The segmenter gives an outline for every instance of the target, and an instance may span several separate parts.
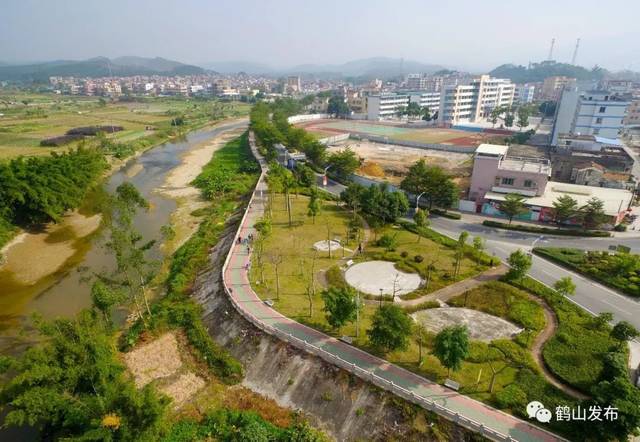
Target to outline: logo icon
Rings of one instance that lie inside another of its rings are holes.
[[[533,401],[528,404],[526,408],[527,414],[530,418],[534,418],[542,423],[547,423],[551,421],[552,415],[551,411],[545,408],[541,402]]]

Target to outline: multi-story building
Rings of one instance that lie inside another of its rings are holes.
[[[536,221],[554,221],[553,203],[563,196],[570,196],[582,207],[592,198],[597,198],[602,201],[609,226],[614,226],[622,221],[632,200],[633,193],[623,188],[614,188],[554,182],[550,180],[552,167],[548,160],[543,158],[508,157],[509,146],[482,144],[476,150],[468,200],[461,201],[461,210],[473,211],[494,216],[506,216],[499,208],[509,194],[518,194],[524,196],[523,203],[528,210],[516,217],[518,219]],[[587,173],[579,178],[591,182],[596,182],[588,179]]]
[[[408,74],[406,82],[406,88],[414,90],[422,90],[426,89],[428,81],[428,77],[423,74]]]
[[[561,134],[592,135],[612,139],[617,139],[623,126],[627,108],[630,104],[629,97],[621,96],[602,90],[579,93],[576,87],[563,89],[556,114],[552,131],[552,145],[557,145]]]
[[[483,75],[472,80],[470,84],[448,85],[444,87],[440,97],[439,114],[438,121],[442,123],[476,122],[483,121],[490,115],[492,110],[497,107],[510,107],[513,103],[515,91],[515,85],[508,79],[493,78],[488,75]]]
[[[564,89],[568,87],[574,87],[576,84],[576,79],[571,77],[561,76],[553,76],[545,78],[542,88],[542,99],[547,100],[557,101],[560,97]]]
[[[287,86],[287,92],[290,92],[297,93],[302,91],[301,80],[300,76],[288,76],[287,79],[286,88]]]
[[[397,115],[399,109],[408,105],[409,99],[409,95],[404,94],[386,93],[375,95],[369,95],[367,98],[367,119],[372,120],[388,119]]]
[[[514,98],[514,102],[521,104],[525,104],[532,103],[534,100],[536,89],[534,85],[528,84],[521,84],[516,86],[515,91]]]
[[[428,108],[431,114],[432,115],[439,110],[440,98],[440,92],[408,92],[409,98],[409,102],[413,102],[417,103],[420,107],[424,108]]]
[[[624,126],[628,128],[634,128],[632,127],[640,128],[640,98],[636,98],[629,104],[625,118],[624,122]]]

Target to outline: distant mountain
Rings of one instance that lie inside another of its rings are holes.
[[[72,60],[61,60],[25,65],[10,65],[0,66],[0,80],[46,82],[50,76],[66,76],[89,77],[144,75],[190,75],[201,74],[206,72],[203,68],[157,57],[153,58],[126,56],[111,60],[105,57],[98,57],[87,60],[78,61]]]
[[[607,70],[597,67],[597,66],[590,70],[583,67],[564,63],[558,63],[549,61],[538,63],[534,63],[527,67],[521,65],[507,64],[502,65],[492,70],[489,75],[500,78],[508,78],[517,83],[542,82],[546,77],[557,76],[562,76],[573,77],[580,81],[596,81],[601,79],[607,74]]]
[[[312,64],[304,64],[286,68],[277,68],[263,64],[243,61],[202,63],[202,65],[222,73],[231,73],[244,72],[250,74],[263,74],[276,75],[299,74],[312,75],[322,77],[375,77],[386,78],[399,75],[401,73],[431,73],[441,70],[443,66],[413,61],[382,57],[366,58],[341,64],[330,64],[326,65]]]

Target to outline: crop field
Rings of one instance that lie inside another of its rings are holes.
[[[39,146],[42,139],[63,135],[70,129],[83,126],[104,125],[122,126],[125,130],[108,135],[120,142],[129,142],[154,133],[156,129],[168,128],[174,115],[183,115],[190,128],[207,122],[210,118],[214,104],[213,100],[192,100],[181,98],[146,98],[139,102],[123,102],[102,100],[98,97],[74,97],[49,94],[34,94],[0,90],[0,159],[10,158],[20,155],[42,155],[57,150],[65,150],[78,144],[73,143],[57,148]],[[238,116],[247,114],[250,106],[240,103],[225,103],[221,105],[226,116]]]
[[[492,135],[452,129],[432,128],[409,128],[388,124],[350,120],[323,120],[310,122],[302,125],[307,131],[317,134],[321,137],[350,132],[359,134],[363,136],[374,136],[387,137],[391,140],[413,141],[423,143],[446,144],[464,146],[476,146],[488,140]]]

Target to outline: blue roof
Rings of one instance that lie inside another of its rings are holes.
[[[608,145],[622,146],[622,144],[619,139],[614,139],[596,136],[595,135],[596,142]]]

